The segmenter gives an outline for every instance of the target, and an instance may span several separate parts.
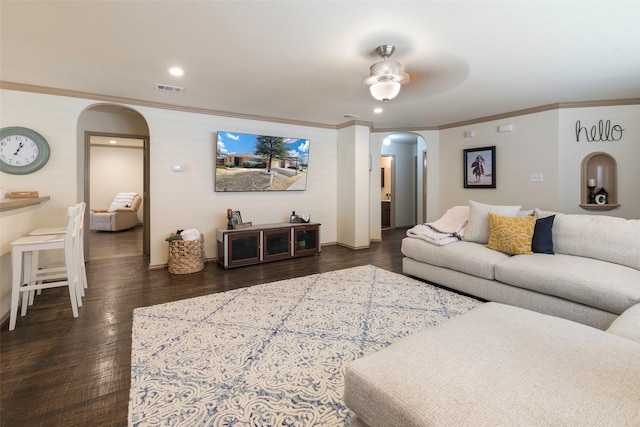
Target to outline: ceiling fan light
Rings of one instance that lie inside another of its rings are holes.
[[[369,86],[371,94],[375,99],[386,102],[394,98],[398,95],[402,84],[408,82],[410,78],[409,74],[405,73],[401,63],[388,59],[394,52],[396,48],[392,45],[382,45],[375,48],[378,55],[384,59],[370,66],[370,71],[369,76],[363,81]]]
[[[396,97],[399,93],[401,87],[401,83],[391,80],[383,80],[375,83],[370,86],[370,90],[371,94],[375,99],[380,100],[386,102]]]

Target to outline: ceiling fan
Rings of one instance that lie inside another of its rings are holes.
[[[374,63],[370,68],[370,75],[363,81],[369,86],[371,94],[375,99],[380,100],[386,103],[398,95],[402,84],[407,83],[410,79],[409,74],[405,73],[402,66],[399,62],[389,59],[393,54],[396,46],[389,44],[377,46],[376,52],[384,60]]]

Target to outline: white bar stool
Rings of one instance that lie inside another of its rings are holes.
[[[84,253],[84,218],[86,206],[86,202],[81,202],[76,205],[79,209],[77,214],[76,231],[74,242],[79,277],[83,287],[79,289],[81,297],[84,297],[88,284],[86,276],[86,271]],[[62,227],[55,227],[51,228],[39,228],[30,232],[28,236],[39,236],[57,234],[62,234],[66,233],[66,228]],[[32,269],[39,269],[38,252],[32,258]],[[59,267],[59,273],[66,272],[66,267]],[[29,300],[29,305],[33,304],[33,291]],[[80,298],[77,305],[81,306],[82,302]]]
[[[78,306],[79,292],[77,288],[81,287],[73,242],[76,235],[76,224],[79,207],[75,206],[68,209],[69,219],[65,234],[34,236],[26,236],[11,242],[12,250],[12,270],[13,274],[9,330],[14,330],[16,324],[19,298],[21,291],[23,295],[22,308],[22,316],[26,315],[29,293],[36,290],[64,286],[69,288],[70,299],[74,318],[78,316]],[[64,274],[56,269],[34,270],[32,264],[33,252],[55,249],[64,249],[65,265],[66,270]]]

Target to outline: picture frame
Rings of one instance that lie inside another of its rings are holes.
[[[231,218],[231,222],[234,227],[238,225],[243,223],[240,211],[232,211]]]
[[[463,178],[464,188],[496,188],[496,146],[463,149]]]

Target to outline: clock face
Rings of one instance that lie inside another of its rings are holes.
[[[0,171],[12,174],[26,174],[34,172],[43,167],[48,162],[50,151],[49,146],[46,140],[38,133],[30,129],[19,127],[9,127],[0,129]]]
[[[36,143],[28,137],[23,135],[9,135],[0,139],[0,161],[6,164],[20,167],[29,165],[35,161],[38,157],[39,149]]]

